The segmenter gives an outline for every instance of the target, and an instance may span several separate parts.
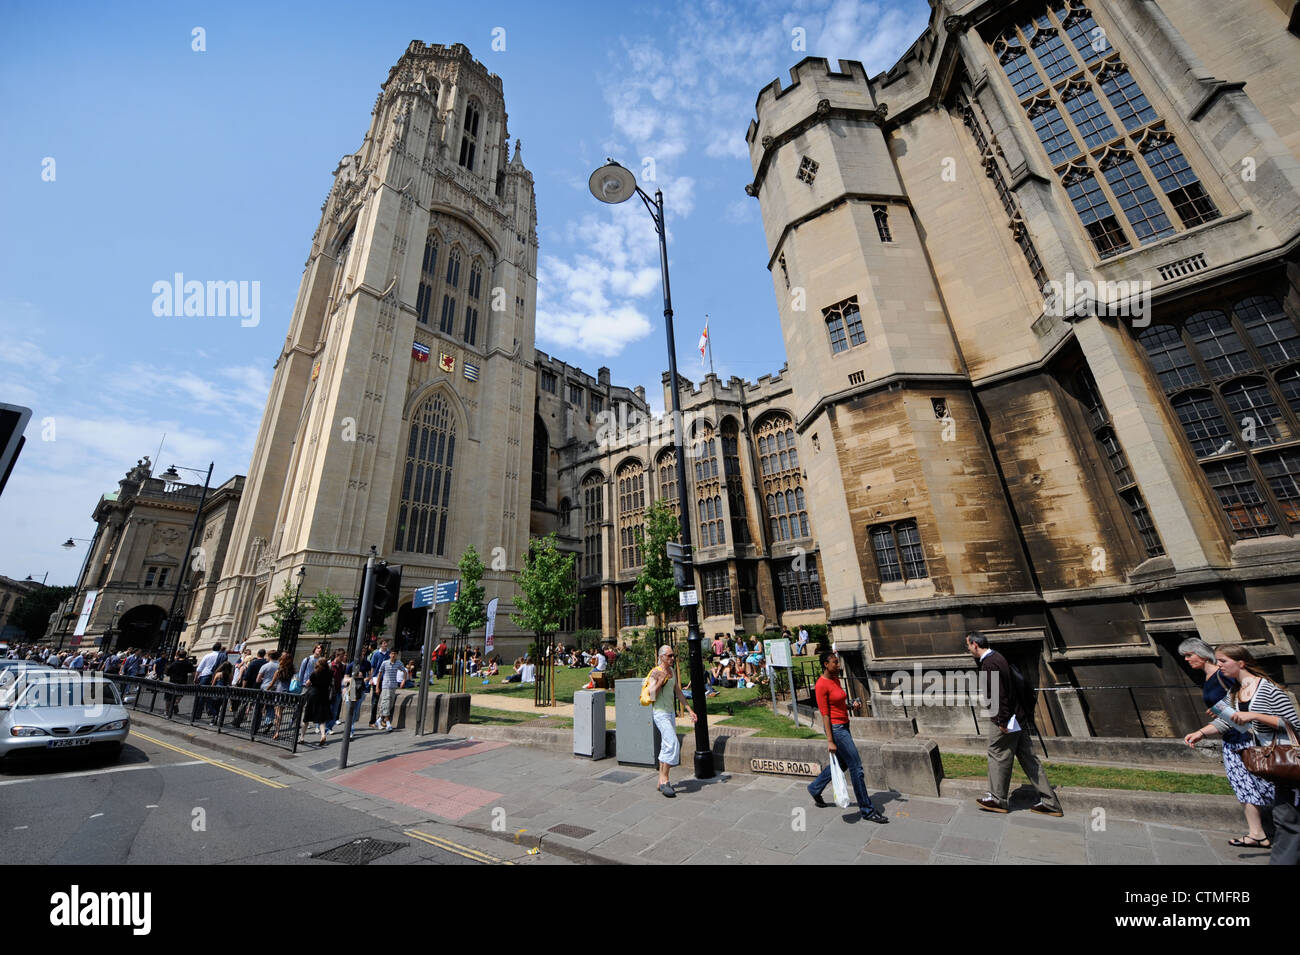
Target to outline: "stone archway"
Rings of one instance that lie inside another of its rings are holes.
[[[114,649],[136,648],[152,651],[161,647],[165,634],[166,612],[163,608],[155,605],[145,604],[128,609],[119,619],[114,640]]]

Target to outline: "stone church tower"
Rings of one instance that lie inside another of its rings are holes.
[[[533,368],[537,246],[533,178],[521,162],[518,142],[510,156],[502,83],[461,45],[429,46],[414,40],[384,82],[361,147],[340,161],[311,248],[250,465],[247,482],[213,608],[196,640],[192,629],[184,635],[189,644],[249,639],[273,608],[272,598],[305,566],[304,597],[329,586],[353,607],[367,550],[404,567],[403,600],[418,586],[452,578],[462,551],[472,543],[491,568],[483,581],[488,597],[501,596],[499,628],[508,633],[514,573],[529,539],[528,461],[522,457],[532,443]]]

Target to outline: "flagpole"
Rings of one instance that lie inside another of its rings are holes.
[[[714,370],[712,342],[712,334],[710,334],[706,340],[706,346],[708,351],[709,357],[710,374],[716,376]],[[706,329],[707,327],[708,317],[706,314]]]

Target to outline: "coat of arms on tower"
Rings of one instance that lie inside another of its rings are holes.
[[[445,372],[450,373],[454,372],[456,361],[455,357],[444,352],[440,352],[440,356],[439,367]]]

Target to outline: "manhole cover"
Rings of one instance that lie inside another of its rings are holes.
[[[591,829],[569,824],[561,824],[552,827],[547,831],[563,836],[578,839],[584,838],[594,833],[596,831]]]
[[[315,859],[348,865],[362,865],[403,848],[405,844],[369,838],[361,838],[314,855]]]
[[[632,772],[615,770],[596,778],[600,781],[605,781],[615,783],[625,783],[640,778],[640,774]]]

